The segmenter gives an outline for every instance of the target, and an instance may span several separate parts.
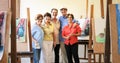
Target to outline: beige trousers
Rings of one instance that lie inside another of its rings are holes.
[[[43,62],[46,63],[54,63],[54,52],[53,45],[53,41],[43,41],[43,46],[42,51],[43,49]]]
[[[64,42],[60,42],[60,46],[61,54],[61,63],[68,63],[67,56],[65,48]]]

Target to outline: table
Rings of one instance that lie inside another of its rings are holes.
[[[84,45],[84,57],[82,58],[78,58],[81,59],[88,60],[88,58],[86,57],[87,45],[89,44],[89,40],[78,40],[78,45]]]

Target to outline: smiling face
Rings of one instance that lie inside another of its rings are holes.
[[[74,17],[72,14],[68,14],[67,17],[68,23],[71,23],[73,21]]]
[[[72,22],[72,20],[73,20],[71,15],[70,15],[68,17],[67,16],[68,22]]]
[[[41,16],[39,19],[38,18],[36,23],[39,25],[41,25],[43,18]]]
[[[51,19],[51,14],[47,12],[47,13],[44,14],[44,17],[45,23],[50,23]]]
[[[43,18],[42,14],[37,14],[36,19],[35,17],[36,23],[36,24],[41,25]]]
[[[57,16],[58,14],[58,10],[56,9],[52,9],[51,12],[51,14],[53,18]]]
[[[45,16],[45,21],[46,23],[50,23],[51,19],[51,17],[47,16]]]

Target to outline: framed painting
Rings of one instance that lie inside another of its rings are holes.
[[[97,18],[96,18],[94,22],[96,22],[92,25],[95,25],[95,41],[98,43],[105,43],[105,33],[106,27],[105,28],[106,24],[106,23],[105,19]]]
[[[5,27],[6,23],[6,16],[7,12],[3,11],[0,11],[0,61],[2,59],[4,51],[5,38],[5,33],[6,25]]]
[[[17,42],[25,42],[26,40],[26,30],[27,22],[26,24],[27,19],[23,18],[19,18],[17,19],[16,20],[16,38]]]
[[[82,32],[81,33],[81,34],[78,38],[78,39],[83,40],[89,40],[89,28],[90,22],[88,21],[91,21],[87,18],[80,18],[82,19],[78,19],[77,21],[80,27]]]

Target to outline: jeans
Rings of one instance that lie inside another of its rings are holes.
[[[33,63],[39,63],[40,57],[41,49],[34,49],[33,47]]]

